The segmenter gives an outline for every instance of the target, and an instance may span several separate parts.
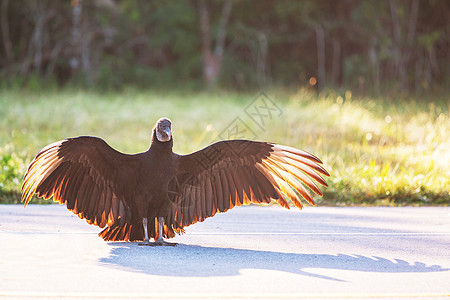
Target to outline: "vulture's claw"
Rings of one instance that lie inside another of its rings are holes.
[[[148,240],[144,240],[143,242],[139,242],[138,245],[141,246],[153,246],[153,243]]]
[[[159,246],[177,246],[177,243],[165,242],[167,241],[162,240],[158,240],[154,242],[147,241],[139,242],[138,245],[141,246],[150,246],[154,247]]]
[[[167,241],[162,240],[158,240],[154,242],[152,246],[177,246],[177,243],[165,242]]]

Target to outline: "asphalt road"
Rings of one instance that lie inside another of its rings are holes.
[[[0,298],[24,299],[33,297],[62,299],[196,298],[367,298],[389,299],[408,298],[438,299],[450,298],[450,207],[394,208],[343,208],[309,207],[301,211],[293,208],[289,211],[278,207],[243,207],[234,209],[187,228],[186,234],[170,240],[179,243],[177,247],[153,247],[139,246],[135,243],[106,243],[96,235],[100,230],[69,212],[62,205],[40,206],[0,205]]]

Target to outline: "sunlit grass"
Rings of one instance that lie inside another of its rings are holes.
[[[320,118],[320,128],[326,131],[319,134],[319,138],[304,139],[298,143],[316,144],[317,153],[321,153],[332,174],[331,185],[327,192],[335,195],[327,195],[326,199],[338,199],[337,203],[353,204],[358,203],[387,205],[404,204],[448,204],[450,200],[450,173],[448,167],[450,163],[450,122],[448,112],[448,103],[445,99],[418,103],[409,99],[347,99],[333,93],[307,103],[307,111],[315,118]],[[293,97],[293,102],[304,104],[304,91]],[[308,119],[312,126],[306,132],[312,132],[318,123]],[[302,115],[298,122],[306,118]],[[317,109],[321,114],[313,112]],[[297,143],[294,139],[291,143]]]
[[[295,93],[277,90],[266,92],[281,111],[281,115],[274,113],[266,118],[263,128],[257,125],[244,110],[259,94],[245,93],[196,93],[137,91],[133,90],[109,94],[81,91],[67,91],[43,93],[39,94],[15,91],[0,91],[0,201],[16,202],[20,193],[20,185],[27,165],[38,151],[47,144],[68,137],[82,135],[100,136],[116,149],[128,153],[142,152],[148,148],[152,126],[160,116],[172,118],[175,144],[174,151],[183,154],[195,151],[225,136],[230,124],[237,118],[250,129],[244,137],[274,142],[300,148],[316,154],[323,160],[331,176],[323,199],[317,201],[322,204],[345,205],[351,204],[380,205],[450,204],[450,190],[450,125],[448,101],[444,99],[422,99],[368,98],[359,99],[350,93],[329,91],[318,96],[313,92],[303,89]]]

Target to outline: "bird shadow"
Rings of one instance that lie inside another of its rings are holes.
[[[255,269],[281,271],[312,277],[336,281],[344,281],[340,279],[304,271],[309,268],[346,270],[366,272],[395,273],[441,272],[450,270],[437,265],[428,266],[421,262],[410,263],[401,259],[391,260],[377,256],[371,257],[357,255],[339,254],[335,255],[325,254],[304,254],[242,249],[213,247],[206,247],[195,245],[178,244],[177,247],[145,247],[139,246],[135,243],[117,243],[109,243],[113,247],[109,256],[99,259],[100,264],[120,269],[154,275],[164,276],[191,277],[229,276],[238,275],[241,269]]]

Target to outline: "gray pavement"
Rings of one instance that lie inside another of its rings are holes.
[[[170,240],[180,244],[176,247],[143,247],[133,243],[106,243],[96,235],[101,230],[86,223],[60,205],[41,206],[31,205],[25,209],[20,205],[0,205],[0,298],[24,299],[36,297],[50,299],[200,298],[362,298],[380,298],[385,299],[412,298],[435,299],[450,298],[450,207],[394,208],[345,208],[307,207],[303,211],[293,208],[289,211],[276,206],[264,207],[253,206],[236,208],[186,228],[186,234]]]

